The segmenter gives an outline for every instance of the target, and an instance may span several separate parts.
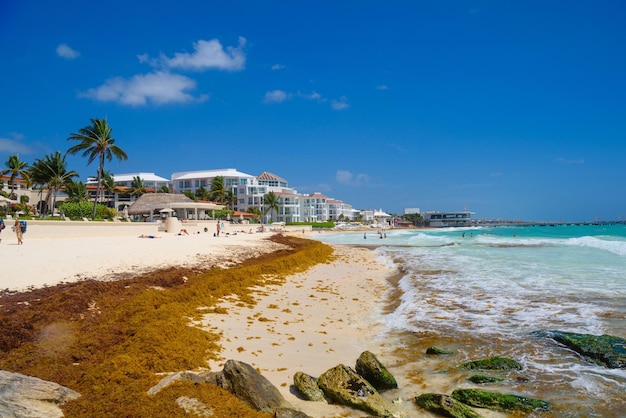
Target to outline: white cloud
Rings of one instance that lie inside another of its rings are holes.
[[[361,183],[369,181],[369,176],[366,174],[359,174],[355,176],[352,172],[344,170],[337,170],[336,175],[336,179],[337,183],[350,186],[359,186]]]
[[[325,103],[329,100],[315,91],[310,92],[312,93],[302,93],[300,90],[293,94],[282,90],[274,90],[266,93],[264,97],[264,103],[280,103],[295,97],[319,103]],[[342,96],[339,100],[333,100],[331,103],[331,107],[336,110],[343,110],[349,108],[346,96]]]
[[[332,108],[339,111],[344,110],[350,107],[345,96],[341,96],[339,100],[332,100],[331,105]]]
[[[28,154],[33,152],[33,149],[31,147],[20,142],[23,138],[23,135],[19,134],[12,134],[12,138],[0,137],[0,152],[5,153],[14,154],[19,153],[23,153]]]
[[[215,69],[235,71],[244,69],[246,57],[243,51],[246,42],[245,38],[239,36],[239,45],[236,47],[228,47],[224,49],[221,43],[217,39],[209,40],[200,40],[194,43],[194,53],[175,53],[173,59],[161,54],[160,62],[167,67],[188,70],[201,71],[211,69]],[[142,62],[148,59],[143,55],[139,57]]]
[[[265,94],[264,98],[264,102],[267,103],[281,103],[285,101],[289,98],[288,94],[284,91],[280,90],[272,90],[274,91],[269,91]]]
[[[149,102],[159,104],[197,102],[205,101],[209,96],[203,95],[196,97],[186,92],[195,89],[196,81],[184,76],[160,71],[152,73],[136,75],[129,79],[118,77],[107,80],[103,85],[79,94],[79,96],[105,102],[116,102],[123,105],[136,106],[145,105]]]
[[[276,64],[272,65],[271,69],[274,70],[280,70],[285,68],[285,66],[281,64]]]
[[[305,94],[298,91],[297,96],[303,98],[307,100],[313,100],[318,102],[319,103],[323,103],[327,101],[328,100],[315,91],[309,94]]]
[[[74,59],[80,56],[79,52],[73,49],[66,44],[60,44],[56,49],[56,51],[57,55],[63,58],[70,59]]]

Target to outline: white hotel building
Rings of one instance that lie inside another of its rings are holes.
[[[210,191],[211,183],[216,177],[221,176],[224,181],[224,188],[231,191],[238,201],[234,210],[244,212],[251,207],[262,207],[263,197],[271,191],[278,197],[279,205],[278,213],[268,213],[268,222],[321,222],[329,220],[337,220],[342,213],[347,220],[355,220],[359,212],[352,209],[351,205],[328,197],[320,193],[315,193],[308,195],[299,193],[288,185],[286,180],[271,173],[264,172],[257,176],[240,172],[233,168],[222,169],[180,172],[173,173],[171,177],[171,191],[175,193],[182,193],[186,191],[194,193],[200,186]]]

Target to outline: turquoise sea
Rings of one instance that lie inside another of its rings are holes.
[[[554,330],[601,335],[608,334],[626,338],[626,225],[605,225],[589,225],[436,229],[422,230],[386,230],[386,238],[380,238],[376,230],[368,231],[366,240],[361,233],[320,234],[317,238],[326,243],[371,246],[383,262],[398,270],[398,276],[390,281],[392,286],[382,320],[387,330],[386,340],[392,342],[399,365],[417,386],[416,393],[439,392],[449,393],[457,387],[475,387],[467,379],[468,375],[455,369],[455,363],[497,355],[514,358],[523,364],[525,370],[504,376],[504,382],[483,388],[544,399],[553,403],[554,411],[548,414],[538,412],[536,416],[573,417],[626,417],[626,369],[609,369],[585,360],[571,351],[551,341],[532,336],[535,330]],[[424,354],[426,347],[434,346],[454,351],[453,355],[433,358]]]

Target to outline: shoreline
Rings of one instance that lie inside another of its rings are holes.
[[[390,360],[390,353],[394,348],[381,338],[384,328],[381,320],[390,287],[389,280],[392,270],[377,261],[371,249],[332,245],[336,259],[331,263],[317,265],[302,273],[288,276],[285,283],[256,289],[252,292],[257,304],[253,306],[241,306],[238,301],[227,298],[218,304],[227,314],[208,313],[198,325],[212,332],[222,334],[220,360],[209,362],[209,370],[220,371],[226,359],[242,360],[257,369],[277,387],[281,393],[295,408],[315,417],[329,417],[338,416],[353,417],[362,416],[362,412],[337,405],[303,400],[293,392],[293,375],[300,371],[315,377],[340,363],[353,368],[358,357],[364,351],[372,351],[383,363]],[[398,397],[402,389],[385,392],[385,397]],[[405,386],[399,380],[399,387]]]

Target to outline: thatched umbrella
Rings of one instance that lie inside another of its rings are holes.
[[[153,211],[165,208],[170,204],[175,203],[193,202],[194,201],[183,194],[159,193],[148,193],[140,196],[128,209],[129,215],[140,215],[147,214],[152,216]]]

